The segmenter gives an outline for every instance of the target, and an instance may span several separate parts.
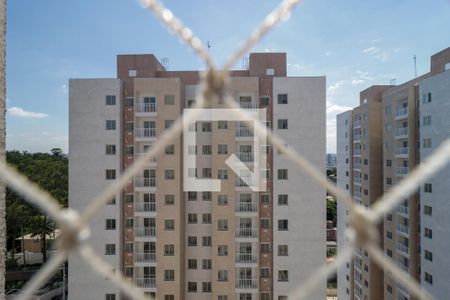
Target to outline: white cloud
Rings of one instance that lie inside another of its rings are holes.
[[[326,114],[327,144],[327,153],[336,153],[336,116],[339,114],[352,109],[351,107],[343,106],[337,104],[327,99],[326,108]]]
[[[8,108],[7,111],[10,115],[23,118],[44,118],[48,117],[48,114],[42,113],[37,112],[27,111],[19,107],[13,106],[15,107]]]
[[[332,52],[331,51],[327,51],[325,54],[325,56],[331,56],[332,54]]]
[[[67,94],[68,90],[68,88],[66,84],[62,84],[61,86],[61,90],[63,94]]]
[[[373,46],[363,49],[363,53],[376,53],[380,52],[380,48]]]
[[[387,61],[389,58],[389,54],[387,52],[383,52],[375,56],[375,58],[383,62]]]

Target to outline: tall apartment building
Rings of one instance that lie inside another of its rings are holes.
[[[369,109],[369,114],[376,112],[380,117],[374,125],[382,136],[372,141],[375,147],[382,150],[373,156],[369,157],[367,162],[370,169],[375,162],[377,171],[369,174],[359,173],[357,167],[353,166],[353,173],[343,173],[338,171],[338,184],[343,188],[347,188],[351,190],[356,202],[366,193],[364,185],[367,181],[377,180],[376,186],[385,192],[398,183],[433,150],[444,140],[450,137],[449,117],[450,95],[448,80],[450,65],[450,47],[431,57],[431,72],[397,86],[384,87],[379,96],[379,100],[382,106],[373,111]],[[450,275],[450,266],[444,263],[448,258],[450,226],[446,217],[450,211],[445,198],[448,193],[449,180],[447,168],[421,187],[419,192],[405,199],[391,212],[384,217],[381,234],[382,240],[380,244],[384,251],[398,266],[417,280],[438,299],[444,299],[449,291],[447,282]],[[371,266],[366,266],[364,260],[360,261],[364,269],[362,277],[358,276],[360,267],[358,253],[356,253],[353,266],[350,270],[340,269],[338,276],[338,288],[340,299],[386,299],[405,300],[414,299],[406,288],[397,282],[390,273],[379,270],[374,277],[370,276],[367,285],[364,277]],[[363,138],[360,149],[357,139],[361,106],[353,110],[353,141],[339,138],[343,134],[351,131],[346,124],[342,124],[342,119],[349,119],[349,111],[338,116],[338,157],[338,162],[353,156],[356,166],[360,162],[365,163]],[[346,221],[345,208],[338,204],[338,213],[343,216],[338,221],[338,244],[345,245],[345,225]],[[352,155],[344,149],[353,144]],[[351,288],[354,284],[354,292],[346,293],[346,288]],[[358,285],[363,283],[367,289],[358,290]],[[373,198],[369,193],[370,202],[376,201],[379,195]],[[353,280],[345,277],[354,272]],[[440,238],[436,237],[433,231],[439,232]],[[441,187],[435,191],[434,184]],[[365,134],[361,124],[361,135]],[[436,263],[438,256],[441,263]],[[357,160],[360,154],[362,160]]]
[[[282,300],[325,261],[325,191],[281,153],[266,144],[255,150],[252,129],[236,121],[224,120],[191,124],[189,129],[196,132],[196,143],[183,152],[183,136],[176,137],[160,156],[149,161],[145,169],[105,206],[91,223],[91,243],[99,254],[146,293],[165,300],[178,299],[275,299]],[[199,71],[166,71],[153,55],[119,55],[117,61],[117,79],[70,79],[69,204],[71,208],[82,209],[141,155],[151,149],[163,132],[193,104],[199,89]],[[248,70],[231,71],[230,94],[244,109],[266,108],[267,126],[320,169],[325,170],[325,77],[286,77],[286,53],[251,53]],[[71,300],[100,299],[127,299],[111,282],[95,274],[74,254],[69,259],[69,292]],[[253,192],[224,162],[233,153],[250,168],[258,153],[267,157],[267,165],[260,171],[267,178],[267,191]],[[186,155],[196,155],[196,168],[187,171],[189,177],[221,179],[221,192],[190,191],[183,183],[183,163]],[[311,294],[311,299],[325,299],[325,281]]]

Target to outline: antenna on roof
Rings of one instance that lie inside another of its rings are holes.
[[[416,59],[416,55],[414,55],[413,60],[414,60],[414,64],[415,78],[417,78],[417,66]]]
[[[211,46],[210,41],[207,41],[207,45],[208,51],[210,50]]]
[[[165,57],[161,59],[161,63],[166,71],[169,70],[169,59],[166,57]]]

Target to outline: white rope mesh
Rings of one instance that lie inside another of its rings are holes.
[[[119,270],[112,272],[113,267],[104,262],[88,244],[89,231],[86,227],[89,222],[109,199],[122,190],[129,181],[145,166],[147,161],[161,152],[174,139],[181,134],[183,125],[182,119],[195,120],[195,109],[179,118],[168,131],[159,137],[153,148],[125,171],[122,176],[98,196],[92,202],[80,216],[75,212],[60,207],[50,194],[42,190],[4,162],[4,122],[5,88],[4,78],[0,80],[0,142],[0,179],[7,181],[9,187],[21,194],[24,198],[54,219],[62,231],[58,254],[51,258],[26,286],[18,300],[27,300],[66,259],[68,254],[75,251],[94,271],[108,278],[128,296],[141,300],[148,299],[133,283],[125,278]],[[423,291],[418,283],[384,256],[383,252],[376,244],[378,237],[373,230],[384,214],[390,211],[403,200],[405,196],[414,192],[422,182],[440,170],[450,159],[450,140],[443,143],[439,149],[399,184],[386,194],[370,209],[357,205],[346,191],[341,190],[328,180],[323,171],[318,169],[300,154],[290,147],[269,129],[267,133],[268,140],[275,148],[283,152],[290,160],[342,202],[350,212],[350,240],[349,247],[340,251],[334,262],[328,266],[324,265],[316,270],[306,282],[299,282],[299,287],[289,295],[289,299],[307,299],[310,292],[326,277],[336,272],[337,268],[351,257],[356,248],[363,246],[370,254],[374,261],[387,271],[419,299],[432,299],[432,297]],[[203,87],[195,108],[202,108],[218,99],[225,99],[225,103],[231,108],[240,108],[233,99],[224,95],[227,82],[227,71],[271,29],[280,22],[286,20],[300,0],[285,0],[272,13],[268,15],[262,24],[249,38],[226,62],[222,71],[216,71],[214,62],[200,41],[189,29],[157,0],[141,0],[142,5],[153,12],[169,29],[180,37],[198,56],[208,68],[201,81]],[[0,63],[0,77],[4,72],[5,0],[0,2],[0,22],[3,26],[0,39],[1,52]],[[263,124],[251,121],[252,117],[243,110],[236,110],[240,117],[249,120],[256,133],[264,131]],[[4,221],[4,191],[0,183],[0,198],[3,198],[0,202],[0,216]],[[4,235],[0,242],[4,248]],[[3,258],[0,263],[5,263]],[[3,235],[5,231],[0,229]]]

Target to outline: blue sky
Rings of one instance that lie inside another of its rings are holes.
[[[47,151],[56,146],[68,151],[68,98],[67,87],[69,78],[116,77],[116,55],[127,53],[154,53],[157,58],[168,57],[170,70],[203,69],[201,61],[175,37],[169,33],[156,19],[135,0],[83,0],[71,1],[49,0],[45,1],[22,0],[8,2],[7,63],[7,148],[31,151]],[[418,74],[428,72],[430,55],[450,46],[450,0],[417,1],[413,0],[381,0],[375,1],[339,0],[304,0],[295,10],[288,22],[283,23],[270,33],[253,51],[287,51],[289,76],[327,75],[327,147],[329,152],[335,152],[335,115],[358,103],[359,91],[373,84],[388,84],[393,77],[399,84],[414,77],[413,55],[417,55]],[[219,63],[223,63],[229,55],[279,2],[274,0],[216,1],[184,1],[168,0],[163,3],[169,8],[204,41],[209,40],[212,46],[210,53]]]

